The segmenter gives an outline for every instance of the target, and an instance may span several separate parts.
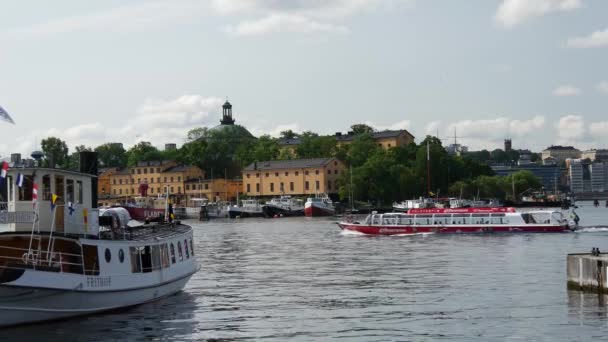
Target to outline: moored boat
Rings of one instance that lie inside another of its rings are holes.
[[[9,231],[0,232],[0,326],[5,326],[71,317],[121,308],[153,301],[181,291],[191,276],[198,270],[193,240],[192,228],[177,221],[166,221],[158,223],[133,225],[123,208],[109,208],[100,217],[97,203],[96,154],[84,151],[81,155],[81,172],[41,168],[22,168],[9,170],[7,180],[3,185],[8,195],[7,208],[0,213],[0,222],[7,226]],[[14,183],[20,178],[19,186]],[[165,217],[172,217],[165,211]]]
[[[421,197],[418,199],[406,200],[399,202],[393,203],[393,210],[406,212],[411,209],[428,208],[432,208],[436,207],[435,201],[431,198],[425,198]]]
[[[305,215],[309,217],[324,216],[333,216],[335,213],[335,208],[332,201],[327,194],[319,194],[314,197],[308,198],[305,204],[304,209]]]
[[[233,206],[229,208],[228,213],[230,218],[236,218],[259,217],[263,217],[264,215],[262,208],[258,200],[254,199],[249,199],[243,200],[241,206]]]
[[[304,216],[304,204],[301,199],[293,198],[290,196],[280,196],[282,197],[272,199],[261,207],[265,217],[298,216]]]
[[[342,230],[375,235],[414,234],[421,233],[455,234],[460,233],[479,233],[554,232],[566,232],[576,228],[576,223],[573,219],[565,217],[560,210],[543,210],[520,212],[511,207],[494,208],[422,209],[412,209],[407,213],[387,213],[383,214],[373,213],[367,216],[364,222],[355,222],[351,220],[338,223]]]

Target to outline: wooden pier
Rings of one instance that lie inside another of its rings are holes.
[[[595,251],[591,253],[582,253],[568,254],[567,259],[567,276],[568,288],[578,290],[589,292],[593,292],[608,293],[608,253],[604,254]]]

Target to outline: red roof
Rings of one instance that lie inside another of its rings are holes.
[[[515,208],[511,207],[482,207],[478,208],[439,208],[417,209],[410,209],[407,214],[458,214],[481,213],[497,213],[516,212]]]

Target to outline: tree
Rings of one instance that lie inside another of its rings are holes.
[[[208,128],[204,127],[199,127],[201,128],[195,128],[188,131],[187,136],[187,141],[193,141],[204,137],[208,135]]]
[[[362,166],[366,161],[371,156],[377,152],[381,149],[376,143],[370,133],[362,133],[354,138],[351,144],[349,144],[346,154],[346,163],[351,166],[356,167]]]
[[[127,166],[127,155],[122,143],[105,143],[94,148],[97,153],[99,162],[101,167],[116,167],[121,168]]]
[[[355,124],[350,127],[352,132],[355,134],[372,133],[376,130],[372,127],[366,124]]]
[[[298,134],[294,132],[290,129],[283,131],[280,132],[280,139],[294,139],[298,137]]]
[[[41,143],[41,148],[45,155],[44,160],[44,165],[48,167],[67,167],[69,162],[68,161],[68,148],[66,143],[60,139],[55,137],[49,137],[42,140]]]
[[[318,134],[311,132],[303,132],[300,136],[300,142],[296,148],[296,153],[298,158],[325,158],[333,156],[334,151],[336,147],[336,139],[332,136],[319,136]]]
[[[149,142],[142,141],[130,148],[127,152],[127,160],[129,166],[134,166],[140,161],[146,161],[159,160],[163,158],[160,151]]]

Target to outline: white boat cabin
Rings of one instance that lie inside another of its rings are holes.
[[[531,211],[523,213],[516,212],[458,213],[422,213],[418,214],[394,213],[387,213],[383,214],[373,213],[367,216],[364,223],[368,225],[386,226],[387,225],[410,226],[421,226],[472,225],[509,225],[514,226],[532,224],[546,224],[550,225],[563,224],[565,219],[563,215],[560,211]]]

